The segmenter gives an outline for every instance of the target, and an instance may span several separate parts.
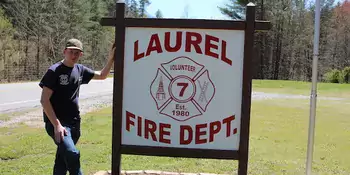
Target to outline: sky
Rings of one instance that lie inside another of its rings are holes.
[[[186,13],[184,9],[185,9],[187,5],[188,12],[188,18],[197,19],[228,19],[228,18],[221,14],[221,13],[217,7],[218,6],[223,6],[228,2],[230,1],[226,0],[150,0],[151,4],[148,6],[147,11],[150,15],[155,16],[155,14],[158,9],[162,11],[163,17],[168,18],[184,18]]]
[[[155,16],[155,14],[158,9],[162,11],[163,17],[168,18],[184,18],[185,14],[185,9],[187,5],[188,11],[188,18],[199,19],[229,19],[229,18],[223,15],[218,8],[218,6],[223,6],[230,1],[226,0],[150,0],[151,4],[151,5],[148,6],[147,11],[150,15]],[[341,2],[345,0],[336,0],[336,2],[339,1]]]

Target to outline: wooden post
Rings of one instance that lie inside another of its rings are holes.
[[[116,3],[115,30],[115,42],[116,46],[114,68],[114,76],[113,81],[114,79],[113,92],[113,115],[112,152],[112,175],[120,175],[121,169],[121,137],[122,117],[123,91],[124,67],[124,56],[125,34],[125,3],[119,1]]]
[[[248,162],[249,142],[250,118],[251,104],[252,76],[251,65],[253,57],[254,36],[255,12],[255,6],[252,2],[247,5],[246,16],[246,21],[245,38],[244,49],[243,78],[242,101],[241,124],[241,128],[240,149],[239,147],[240,152],[238,170],[238,175],[246,175],[247,173]]]

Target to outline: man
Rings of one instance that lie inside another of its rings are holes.
[[[65,175],[67,171],[72,175],[81,175],[82,173],[80,166],[80,153],[75,146],[80,136],[80,115],[78,102],[80,85],[89,83],[91,79],[97,79],[101,80],[106,79],[110,71],[112,65],[114,61],[115,46],[114,43],[110,51],[108,60],[104,68],[100,71],[94,71],[83,65],[77,63],[80,57],[83,56],[83,49],[82,42],[74,38],[67,41],[66,46],[63,52],[65,57],[62,61],[56,63],[51,66],[43,77],[39,84],[42,89],[41,100],[42,105],[46,132],[51,136],[57,146],[57,150],[56,155],[53,172],[54,175]]]

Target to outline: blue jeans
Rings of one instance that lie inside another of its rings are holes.
[[[62,125],[67,131],[67,135],[65,135],[63,141],[61,139],[61,143],[57,143],[54,138],[54,129],[53,125],[49,122],[45,123],[45,128],[48,134],[54,141],[57,146],[57,150],[56,153],[54,166],[53,171],[53,175],[66,175],[67,171],[68,171],[70,175],[82,175],[82,172],[80,166],[80,152],[75,146],[78,141],[80,137],[80,123],[79,123],[72,125],[68,125],[62,124]]]

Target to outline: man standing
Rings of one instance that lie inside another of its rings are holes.
[[[41,101],[43,109],[43,116],[45,124],[45,128],[49,136],[51,136],[57,146],[57,150],[55,160],[53,172],[54,175],[65,175],[67,171],[72,175],[82,175],[80,164],[80,152],[75,146],[80,136],[80,114],[78,102],[80,85],[89,83],[91,79],[98,79],[102,80],[107,78],[114,61],[115,46],[114,43],[109,53],[108,60],[104,68],[100,71],[94,71],[83,65],[77,63],[79,59],[83,54],[83,47],[81,41],[73,38],[67,41],[64,51],[64,60],[63,60],[52,65],[47,71],[38,85],[42,88]]]

